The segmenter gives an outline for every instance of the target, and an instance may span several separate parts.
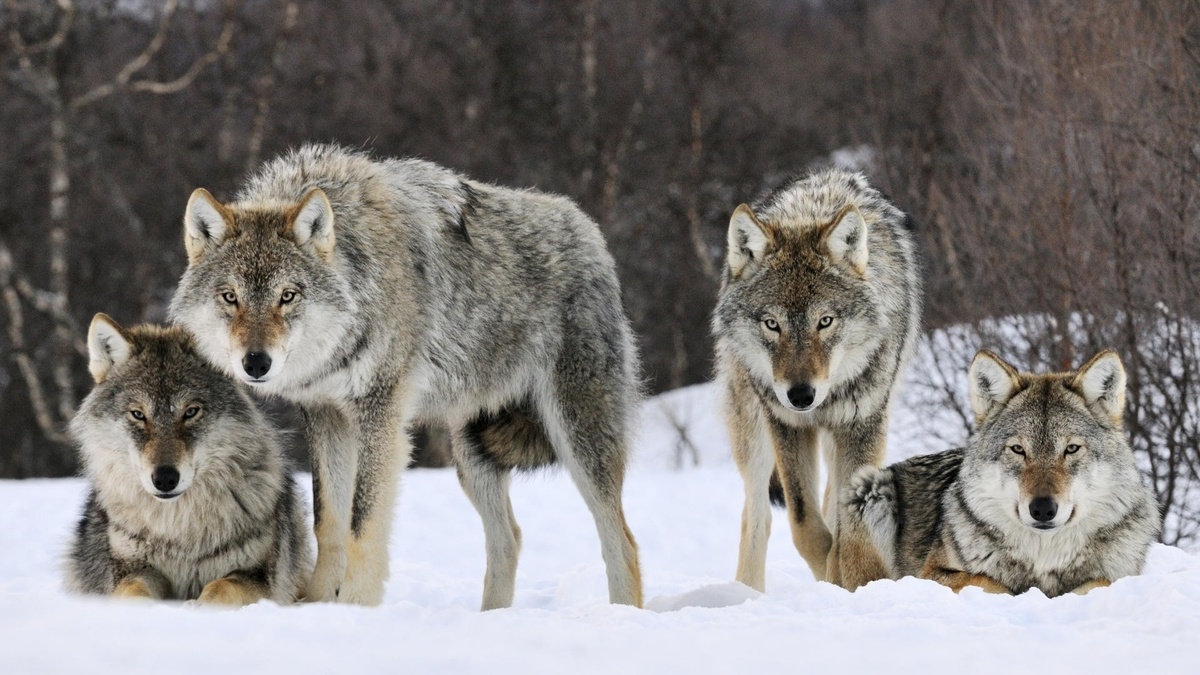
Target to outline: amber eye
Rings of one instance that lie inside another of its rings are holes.
[[[1009,450],[1016,454],[1024,457],[1026,453],[1024,447],[1018,444],[1015,444],[1008,447]]]
[[[189,420],[193,418],[200,412],[200,408],[197,406],[191,406],[185,410],[182,416],[183,420]]]
[[[285,304],[291,303],[297,296],[297,292],[291,289],[287,289],[281,294],[280,303]]]
[[[763,320],[764,326],[769,330],[775,332],[780,332],[780,326],[778,322],[773,318],[767,318]]]
[[[1065,450],[1065,454],[1069,455],[1074,454],[1078,452],[1082,449],[1082,446],[1078,444],[1071,444],[1066,446]]]
[[[834,318],[827,315],[820,318],[817,325],[818,329],[823,329],[827,328],[833,324]]]
[[[129,412],[130,416],[135,420],[144,422],[146,418],[143,412],[139,410],[134,409]]]
[[[237,305],[237,295],[232,291],[226,291],[221,294],[221,298],[228,304],[233,305]]]

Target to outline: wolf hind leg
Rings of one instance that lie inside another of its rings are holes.
[[[859,469],[839,496],[839,531],[844,532],[847,539],[859,542],[868,542],[873,552],[862,554],[876,556],[887,577],[896,578],[895,545],[897,530],[896,514],[897,498],[894,476],[890,470],[867,466]],[[842,580],[855,585],[854,589],[874,579],[853,578]]]
[[[602,556],[606,566],[610,602],[641,607],[644,598],[637,545],[626,521],[622,501],[623,484],[627,455],[626,420],[627,411],[622,408],[624,401],[612,402],[622,397],[604,389],[603,382],[606,378],[602,375],[591,379],[588,384],[577,382],[571,387],[558,387],[557,401],[548,401],[539,406],[545,429],[557,456],[571,476],[593,517],[600,539]]]
[[[834,509],[835,522],[831,523],[834,539],[828,558],[829,581],[851,591],[874,580],[890,577],[887,566],[873,542],[869,530],[857,522],[846,528],[840,521],[842,514],[841,509]],[[830,481],[827,490],[834,490],[835,499],[846,491],[854,476],[864,467],[878,467],[882,464],[886,450],[887,414],[881,413],[872,418],[835,431],[832,436],[835,444],[834,461],[830,467]]]
[[[452,444],[460,484],[482,519],[484,531],[487,564],[484,581],[481,611],[510,607],[514,599],[516,574],[521,545],[521,532],[515,518],[509,494],[512,470],[501,464],[501,458],[520,451],[520,448],[495,447],[499,439],[489,432],[489,419],[482,418],[455,432]]]

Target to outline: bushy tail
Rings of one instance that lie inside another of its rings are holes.
[[[898,523],[896,519],[897,505],[896,477],[891,469],[867,466],[860,469],[852,478],[840,500],[841,516],[846,526],[864,531],[890,573],[894,569],[896,536]]]

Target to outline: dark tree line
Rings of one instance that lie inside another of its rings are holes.
[[[1200,115],[1200,6],[1195,2],[924,0],[789,2],[778,0],[334,0],[319,3],[294,0],[6,0],[0,11],[0,173],[0,476],[62,475],[75,469],[62,426],[88,385],[81,332],[100,309],[124,321],[159,320],[185,262],[179,223],[186,197],[198,185],[226,198],[262,160],[304,141],[336,141],[384,155],[420,155],[486,180],[566,193],[600,222],[619,263],[627,309],[640,336],[648,388],[655,392],[704,380],[712,369],[707,325],[721,266],[728,213],[790,173],[835,160],[858,164],[915,218],[928,269],[927,328],[967,323],[986,342],[988,317],[1036,316],[1026,352],[1005,354],[1030,367],[1067,367],[1098,345],[1116,346],[1131,369],[1131,430],[1164,500],[1178,510],[1197,473],[1196,371],[1198,135]],[[946,368],[965,371],[970,355],[954,354]]]

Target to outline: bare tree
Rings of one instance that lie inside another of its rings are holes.
[[[75,411],[78,356],[86,355],[82,333],[71,315],[68,248],[72,190],[72,155],[81,136],[78,121],[90,106],[108,97],[124,93],[173,94],[187,88],[206,66],[228,49],[233,28],[227,20],[215,45],[175,78],[159,79],[141,76],[165,45],[170,27],[179,6],[178,0],[167,0],[162,7],[155,32],[143,48],[109,78],[75,92],[68,88],[61,75],[66,48],[80,11],[72,0],[56,0],[56,5],[23,6],[15,0],[7,0],[7,41],[18,66],[15,73],[22,88],[45,109],[50,133],[45,143],[49,204],[46,248],[49,267],[49,289],[37,289],[17,271],[10,249],[0,241],[0,291],[4,292],[11,345],[39,427],[50,441],[65,442],[64,427]],[[54,351],[51,380],[55,394],[50,397],[29,354],[23,333],[26,323],[21,310],[20,299],[52,319],[54,328]],[[23,22],[41,28],[53,26],[48,36],[38,39],[28,39],[22,29]]]

